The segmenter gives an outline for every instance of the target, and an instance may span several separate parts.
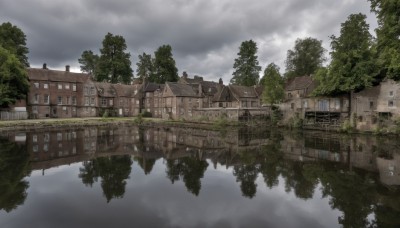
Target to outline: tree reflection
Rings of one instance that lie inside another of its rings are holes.
[[[87,186],[92,186],[94,182],[97,182],[99,177],[101,178],[101,186],[103,190],[103,193],[107,200],[107,202],[114,198],[121,198],[124,196],[126,183],[126,179],[128,179],[131,172],[131,168],[132,162],[129,155],[122,156],[100,157],[83,163],[83,167],[80,168],[80,172],[79,176],[82,180],[83,183]]]
[[[258,166],[254,164],[241,164],[243,165],[238,165],[234,166],[234,168],[233,175],[236,176],[236,182],[240,182],[240,186],[243,196],[250,198],[252,198],[256,195],[257,185],[255,182],[257,178],[258,174]]]
[[[201,187],[201,178],[203,178],[204,174],[207,169],[208,165],[207,161],[202,160],[196,157],[187,157],[174,160],[168,160],[166,166],[167,164],[166,171],[167,176],[171,181],[173,183],[178,180],[182,179],[188,191],[197,196],[199,194]]]
[[[11,142],[4,138],[0,138],[0,209],[10,212],[18,206],[23,204],[27,196],[27,190],[29,186],[28,182],[24,180],[24,177],[30,174],[29,158],[29,154],[27,153],[25,145],[19,145],[15,143]]]

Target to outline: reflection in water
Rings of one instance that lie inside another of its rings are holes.
[[[30,174],[29,167],[29,154],[27,153],[24,145],[20,145],[0,137],[0,210],[4,210],[8,212],[14,209],[18,206],[23,204],[25,200],[27,195],[26,191],[29,185],[27,181],[24,180],[24,177]]]
[[[156,170],[163,170],[162,178],[168,178],[172,184],[182,180],[188,192],[197,197],[212,197],[202,193],[204,186],[205,177],[206,172],[223,166],[230,171],[237,183],[243,197],[247,199],[257,198],[259,195],[272,194],[273,190],[284,189],[285,195],[293,194],[305,204],[314,200],[317,193],[328,200],[332,211],[337,210],[341,213],[337,219],[338,225],[345,227],[397,227],[400,223],[400,156],[398,152],[399,142],[395,139],[366,136],[329,135],[318,132],[305,132],[301,134],[286,132],[247,128],[220,132],[216,131],[184,128],[89,127],[74,129],[55,129],[32,132],[27,132],[25,145],[14,143],[12,139],[17,139],[17,134],[11,133],[6,134],[10,140],[0,139],[0,209],[10,212],[24,203],[28,182],[23,178],[30,174],[30,166],[35,170],[45,170],[67,164],[82,162],[79,171],[80,184],[94,189],[98,181],[108,204],[112,199],[125,197],[126,193],[134,190],[127,184],[130,177],[143,173],[149,178],[153,175],[161,175]],[[144,171],[132,173],[135,166]],[[164,186],[155,190],[162,194]]]
[[[99,176],[101,179],[101,186],[103,190],[103,193],[107,200],[107,202],[114,198],[123,198],[125,191],[126,179],[128,179],[131,172],[131,168],[132,162],[129,155],[122,155],[124,156],[101,157],[88,161],[83,162],[83,166],[80,170],[79,176],[84,184],[88,186],[92,187],[93,183],[98,181]]]

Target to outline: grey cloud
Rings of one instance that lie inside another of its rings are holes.
[[[271,62],[277,63],[283,72],[287,50],[292,48],[296,39],[309,36],[323,40],[324,47],[329,48],[329,35],[338,34],[340,27],[349,14],[361,12],[368,15],[372,29],[377,26],[375,17],[369,13],[369,4],[366,0],[362,1],[346,0],[337,1],[325,0],[291,0],[287,1],[231,0],[208,1],[198,0],[172,0],[168,1],[158,0],[139,1],[125,0],[114,1],[102,0],[89,0],[85,1],[73,0],[67,2],[59,0],[48,1],[44,0],[2,0],[0,4],[0,22],[8,21],[20,27],[26,34],[30,51],[29,60],[34,68],[46,61],[51,68],[60,68],[69,63],[75,69],[79,68],[77,60],[83,51],[88,49],[98,52],[102,40],[107,32],[124,36],[132,57],[132,67],[135,68],[138,54],[143,52],[152,53],[161,45],[170,43],[180,73],[184,70],[191,75],[195,74],[204,75],[207,79],[216,80],[221,76],[227,83],[232,76],[232,65],[242,41],[252,39],[258,42],[260,66],[264,67]]]

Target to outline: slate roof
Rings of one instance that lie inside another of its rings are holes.
[[[179,97],[198,97],[197,93],[193,90],[192,86],[187,84],[182,84],[176,83],[166,82],[166,84],[171,90],[174,96]]]
[[[203,77],[196,75],[195,74],[194,78],[190,78],[182,76],[179,80],[179,83],[197,84],[203,81]]]
[[[28,68],[27,71],[29,80],[37,80],[46,81],[63,82],[82,83],[89,79],[91,77],[87,74],[83,73],[78,73],[63,71],[45,69],[37,68]]]
[[[99,82],[94,82],[95,85],[97,89],[98,93],[99,96],[104,97],[116,97],[117,95],[117,93],[115,89],[111,83]]]
[[[157,90],[158,89],[162,90],[164,88],[164,84],[159,84],[151,82],[150,82],[146,84],[144,90],[144,92],[153,92]]]
[[[200,82],[202,89],[203,94],[214,96],[219,92],[222,90],[222,86],[218,83],[210,81],[204,81]]]
[[[228,86],[221,86],[220,90],[215,95],[213,99],[214,102],[230,102],[234,101],[235,97],[231,94],[231,91]]]
[[[296,77],[290,80],[286,83],[285,90],[287,91],[300,90],[308,88],[309,86],[313,84],[314,81],[313,80],[311,76],[302,76],[300,77]]]
[[[257,98],[258,96],[254,87],[243,86],[235,85],[229,85],[229,89],[230,89],[234,97],[235,96],[237,98]]]
[[[139,90],[136,85],[132,85],[118,84],[114,84],[113,86],[116,92],[119,97],[134,97],[135,95],[135,89],[138,94],[138,90]]]

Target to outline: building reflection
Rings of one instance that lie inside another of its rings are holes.
[[[292,192],[300,199],[307,200],[312,198],[317,187],[322,190],[323,197],[329,197],[330,206],[344,213],[337,219],[345,227],[364,227],[374,225],[367,218],[373,213],[375,217],[374,223],[387,225],[393,222],[393,217],[400,212],[400,158],[398,140],[371,136],[354,136],[313,132],[298,133],[246,128],[226,131],[170,127],[157,127],[141,128],[130,126],[117,125],[112,127],[108,126],[60,129],[40,129],[33,132],[15,133],[4,132],[4,136],[9,138],[13,145],[26,146],[24,150],[29,156],[25,159],[30,160],[30,169],[43,171],[44,176],[48,168],[74,163],[82,162],[79,177],[86,186],[90,187],[98,181],[103,189],[103,194],[107,201],[125,196],[126,180],[130,177],[132,164],[137,164],[146,175],[151,173],[156,161],[161,159],[165,165],[166,176],[171,182],[182,181],[189,192],[196,196],[201,194],[201,181],[207,169],[221,167],[231,170],[241,190],[244,197],[252,198],[257,196],[257,189],[261,187],[258,179],[262,177],[266,187],[272,189],[283,183],[286,192]],[[30,172],[19,167],[20,175],[9,181],[20,182],[24,185],[19,192],[19,198],[23,199],[28,184],[23,184],[23,176]],[[4,199],[7,194],[1,193],[0,199]],[[26,167],[26,160],[21,166]]]

